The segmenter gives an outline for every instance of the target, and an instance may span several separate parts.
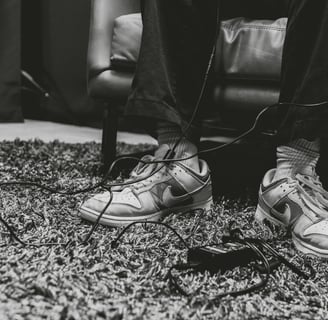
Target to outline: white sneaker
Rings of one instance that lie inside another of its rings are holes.
[[[299,174],[292,178],[286,178],[273,182],[273,178],[275,174],[275,169],[267,172],[260,187],[258,205],[255,215],[256,219],[260,221],[267,220],[278,226],[286,227],[291,230],[293,241],[297,249],[304,253],[314,255],[328,259],[328,213],[327,208],[328,198],[327,193],[322,187],[318,179],[314,177],[310,177]]]
[[[101,218],[100,223],[105,225],[116,226],[126,225],[136,221],[143,221],[148,220],[155,221],[171,213],[185,212],[200,208],[205,209],[209,209],[213,202],[212,197],[212,188],[209,168],[205,161],[199,160],[200,172],[196,172],[182,163],[178,162],[173,162],[169,164],[148,164],[136,167],[130,179],[131,183],[123,187],[113,188],[113,198],[111,203]],[[84,202],[79,210],[82,218],[94,222],[102,211],[108,202],[110,197],[109,191],[96,195]],[[138,174],[146,178],[136,184],[134,178],[138,178]],[[150,161],[155,158],[147,156]],[[156,152],[165,154],[164,149],[163,152]],[[154,174],[147,178],[152,172]]]

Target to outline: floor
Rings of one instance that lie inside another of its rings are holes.
[[[22,140],[29,140],[40,139],[46,142],[57,140],[68,143],[83,143],[93,141],[101,143],[102,130],[100,129],[63,124],[53,122],[34,120],[27,120],[22,123],[0,123],[0,141],[5,140],[12,141],[18,138]],[[157,144],[157,141],[150,136],[149,135],[125,132],[118,132],[118,141],[127,143],[128,144],[138,144],[142,143],[147,144]],[[213,141],[222,143],[229,142],[231,139],[220,137],[207,137],[202,139],[203,140]]]
[[[93,141],[101,143],[101,129],[90,128],[44,121],[28,120],[23,123],[0,123],[0,140],[12,141],[18,138],[22,140],[40,139],[46,142],[57,140],[69,143],[83,143]],[[147,135],[124,132],[118,132],[118,141],[130,144],[137,144],[141,143],[156,144],[156,140]]]

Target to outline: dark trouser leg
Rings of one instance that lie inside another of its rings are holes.
[[[328,100],[328,2],[325,0],[290,0],[289,19],[287,30],[283,57],[280,101],[290,103],[318,103]],[[327,134],[327,106],[320,108],[297,108],[292,106],[290,107],[281,107],[282,126],[280,132],[281,141],[285,142],[299,138],[306,138],[310,140]]]
[[[143,19],[144,29],[138,64],[131,93],[126,108],[127,115],[146,117],[175,123],[181,126],[189,120],[196,103],[199,94],[210,53],[214,40],[216,24],[216,0],[143,0]]]

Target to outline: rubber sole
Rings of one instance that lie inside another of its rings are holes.
[[[103,215],[99,222],[100,224],[110,226],[116,227],[125,226],[131,223],[138,221],[158,221],[166,216],[170,214],[177,213],[185,213],[192,210],[201,209],[206,210],[210,210],[213,203],[212,197],[205,201],[200,202],[191,204],[192,205],[171,208],[162,210],[157,212],[150,215],[134,217],[122,218],[114,217],[106,215]],[[86,220],[91,222],[95,222],[99,216],[99,212],[81,207],[79,211],[80,213],[80,217]]]
[[[310,245],[306,243],[301,240],[296,236],[293,233],[292,235],[292,239],[296,248],[300,251],[305,254],[311,255],[322,258],[323,259],[328,260],[328,250],[321,250]]]
[[[296,248],[301,252],[305,254],[311,255],[322,258],[323,259],[328,259],[328,250],[325,250],[319,249],[310,245],[306,243],[300,239],[292,232],[292,240]],[[281,222],[265,212],[258,204],[255,214],[255,219],[258,221],[262,223],[266,220],[267,220],[273,224],[280,227],[284,229],[287,229],[285,225]]]

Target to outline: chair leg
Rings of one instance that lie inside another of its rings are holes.
[[[114,109],[107,106],[104,112],[103,125],[102,146],[102,150],[103,168],[106,172],[116,157],[117,130],[118,120],[118,116]]]

